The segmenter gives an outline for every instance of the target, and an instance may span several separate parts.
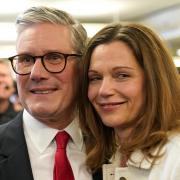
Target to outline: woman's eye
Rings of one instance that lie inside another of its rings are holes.
[[[100,78],[102,77],[97,76],[89,76],[89,82],[94,82],[102,79]]]
[[[125,73],[119,73],[115,76],[119,79],[124,79],[130,77],[129,74]]]

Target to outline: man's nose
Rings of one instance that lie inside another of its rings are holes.
[[[48,72],[44,67],[42,63],[42,62],[41,58],[36,58],[36,59],[32,67],[31,71],[30,78],[34,80],[39,80],[43,79],[47,77]]]

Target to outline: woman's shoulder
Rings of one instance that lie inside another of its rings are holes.
[[[168,141],[166,146],[167,148],[167,150],[172,151],[179,153],[180,153],[180,131],[179,133],[175,133],[168,136]]]

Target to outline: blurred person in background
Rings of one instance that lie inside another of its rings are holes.
[[[94,171],[103,167],[103,180],[180,180],[180,160],[179,156],[180,152],[180,78],[171,55],[159,37],[150,29],[142,25],[136,24],[123,24],[117,23],[109,25],[97,33],[90,41],[85,52],[83,67],[82,85],[82,95],[80,107],[80,119],[82,130],[88,144],[87,149],[87,163],[90,169]]]
[[[92,174],[87,168],[85,163],[86,155],[84,140],[79,124],[77,102],[79,90],[79,86],[80,66],[86,43],[87,37],[87,33],[81,24],[70,15],[62,10],[45,7],[33,7],[28,9],[18,16],[16,22],[18,34],[16,44],[17,55],[10,57],[9,59],[16,74],[17,87],[20,100],[24,109],[14,120],[4,126],[0,126],[0,180],[75,180],[96,180],[97,174]]]
[[[13,104],[14,110],[19,112],[19,111],[23,110],[23,108],[19,98],[17,87],[17,84],[15,80],[14,81],[14,87],[15,91],[11,97],[10,96],[10,100]]]
[[[15,91],[14,82],[13,78],[10,63],[7,61],[9,60],[0,60],[0,124],[2,124],[8,122],[14,118],[21,109],[17,108],[19,109],[16,108],[14,102],[11,101],[11,97],[14,95]]]

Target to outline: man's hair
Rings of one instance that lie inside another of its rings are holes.
[[[175,131],[180,127],[180,78],[177,70],[175,66],[171,55],[160,38],[150,29],[140,24],[125,24],[115,23],[107,26],[97,33],[90,41],[87,46],[87,51],[86,49],[83,65],[83,77],[82,82],[83,82],[81,103],[80,106],[80,120],[82,129],[87,138],[87,141],[91,141],[87,147],[87,152],[88,156],[87,163],[91,169],[95,170],[101,167],[101,166],[116,150],[116,142],[113,128],[108,127],[103,124],[102,121],[88,100],[87,93],[88,95],[88,71],[91,59],[91,55],[96,47],[102,44],[107,44],[116,41],[125,43],[132,51],[139,65],[143,69],[145,76],[145,104],[138,117],[134,120],[123,125],[126,128],[133,127],[130,137],[131,142],[125,143],[121,146],[120,151],[128,156],[134,151],[138,149],[142,150],[145,156],[150,158],[154,157],[154,161],[160,156],[152,156],[153,150],[158,146],[162,147],[167,141],[167,133]]]
[[[84,51],[87,38],[87,34],[85,30],[82,25],[69,14],[64,11],[58,9],[41,6],[37,6],[39,7],[32,7],[28,9],[18,16],[16,20],[17,30],[18,33],[21,33],[22,30],[27,27],[33,24],[46,23],[58,24],[66,26],[69,28],[72,36],[72,44],[75,51],[79,54],[83,54],[83,50]]]

